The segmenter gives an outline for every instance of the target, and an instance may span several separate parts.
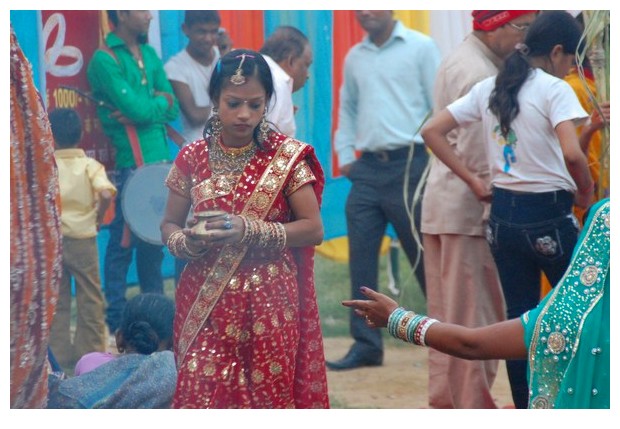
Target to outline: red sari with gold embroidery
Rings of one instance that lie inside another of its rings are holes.
[[[314,247],[275,249],[256,248],[235,244],[215,247],[200,259],[189,262],[181,276],[176,294],[175,352],[179,374],[173,405],[177,408],[329,408],[322,337],[314,284]],[[191,198],[194,211],[219,209],[249,218],[284,223],[292,221],[292,214],[286,198],[304,184],[312,183],[319,203],[324,185],[324,174],[311,146],[277,133],[272,133],[263,150],[258,150],[234,185],[230,187],[208,168],[209,149],[206,140],[197,141],[183,148],[177,158],[166,182],[170,190]]]

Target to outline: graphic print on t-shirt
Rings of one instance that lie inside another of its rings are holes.
[[[509,130],[507,137],[502,136],[499,123],[494,129],[493,137],[497,142],[501,146],[503,146],[503,156],[505,162],[503,170],[506,174],[510,169],[511,164],[513,164],[517,162],[515,151],[516,145],[517,140],[516,135],[512,129]]]

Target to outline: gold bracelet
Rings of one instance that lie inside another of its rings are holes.
[[[279,222],[270,222],[254,219],[247,219],[245,216],[241,215],[240,216],[244,223],[244,233],[240,243],[244,245],[263,248],[275,248],[278,250],[283,250],[286,245],[286,231],[284,225]]]
[[[416,315],[413,311],[409,311],[403,315],[400,321],[397,332],[398,332],[398,336],[401,340],[406,341],[407,341],[407,329],[409,321]]]
[[[195,252],[190,250],[187,245],[187,237],[180,228],[179,230],[173,232],[169,237],[166,244],[171,254],[176,257],[182,259],[191,260],[198,259],[204,255],[208,251],[206,250]]]

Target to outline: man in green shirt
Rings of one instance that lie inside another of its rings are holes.
[[[163,293],[163,280],[161,272],[163,257],[162,246],[146,242],[131,233],[126,227],[121,204],[124,185],[133,170],[145,164],[169,161],[170,155],[166,134],[166,123],[175,119],[179,111],[178,103],[165,73],[162,62],[152,47],[145,42],[152,16],[149,11],[107,11],[108,17],[115,29],[106,36],[104,47],[95,52],[88,66],[87,74],[93,95],[104,103],[98,107],[98,114],[103,130],[115,148],[116,184],[118,190],[115,207],[115,217],[109,228],[110,235],[104,263],[104,287],[107,304],[106,320],[111,334],[117,330],[125,303],[126,279],[134,248],[136,251],[136,263],[141,292]]]

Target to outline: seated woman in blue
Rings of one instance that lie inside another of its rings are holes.
[[[116,334],[117,347],[120,354],[115,356],[98,352],[90,353],[82,357],[76,366],[76,377],[64,379],[51,375],[49,381],[48,408],[169,408],[175,388],[177,376],[175,361],[172,351],[172,333],[175,308],[174,302],[164,295],[147,293],[137,295],[128,302],[124,311],[121,324]]]

